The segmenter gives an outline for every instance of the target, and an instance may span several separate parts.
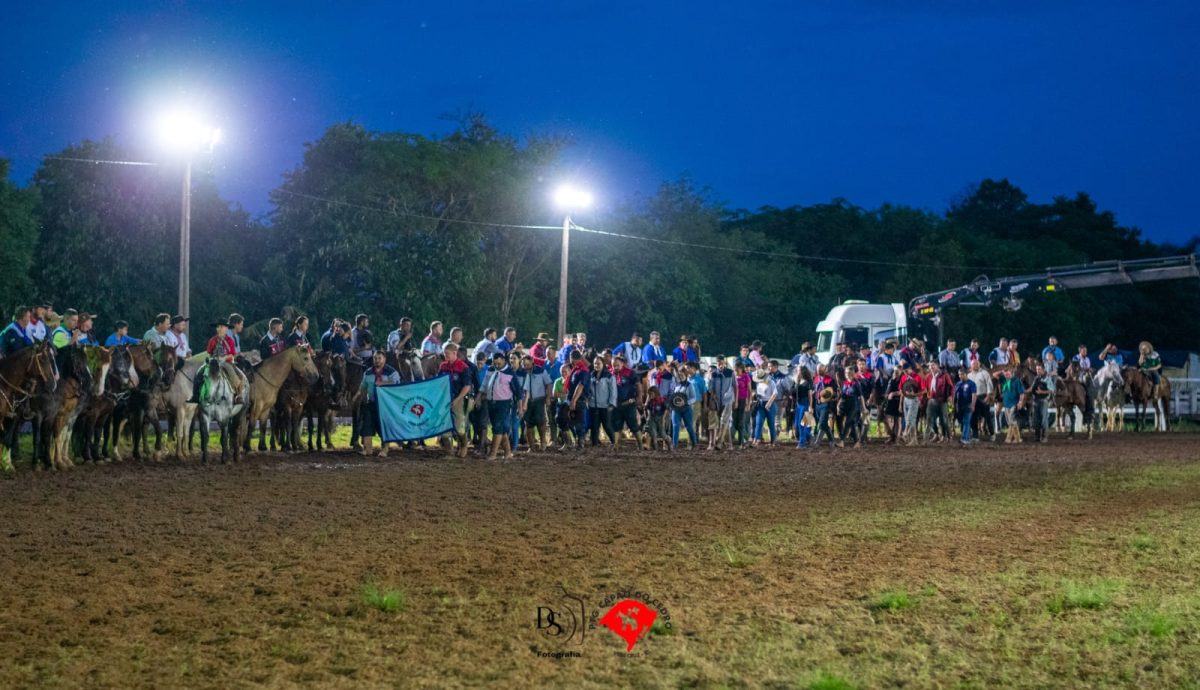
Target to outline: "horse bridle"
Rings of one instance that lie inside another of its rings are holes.
[[[36,391],[33,385],[27,391],[9,380],[0,373],[0,383],[22,395],[19,400],[15,395],[5,392],[4,388],[0,387],[0,393],[13,409],[33,396]],[[25,367],[24,373],[29,374],[36,364],[36,373],[43,383],[49,379],[40,361],[42,353],[35,352]]]

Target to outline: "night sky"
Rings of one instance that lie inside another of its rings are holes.
[[[147,142],[153,113],[182,99],[199,103],[226,132],[214,162],[221,192],[256,214],[269,210],[268,193],[300,159],[303,146],[334,122],[352,120],[373,129],[442,133],[451,127],[441,114],[482,110],[500,130],[519,135],[549,131],[571,135],[568,166],[609,208],[686,173],[733,207],[822,203],[838,196],[867,207],[890,201],[941,211],[970,184],[986,177],[1008,177],[1038,201],[1086,190],[1123,224],[1136,225],[1152,238],[1181,241],[1199,232],[1192,201],[1200,184],[1200,2],[783,2],[589,3],[447,2],[393,3],[9,3],[0,26],[0,157],[12,158],[14,180],[25,184],[42,155],[83,139],[111,135],[132,145]]]

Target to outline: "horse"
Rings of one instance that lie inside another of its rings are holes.
[[[76,433],[82,438],[82,458],[84,462],[106,462],[102,448],[103,434],[118,404],[128,398],[137,381],[136,373],[131,367],[131,358],[126,346],[111,348],[111,365],[108,372],[104,390],[91,398],[80,416],[76,426]]]
[[[197,361],[185,361],[181,367],[176,367],[172,376],[171,383],[162,395],[164,415],[173,420],[173,434],[175,442],[175,460],[182,462],[185,458],[185,450],[190,450],[191,442],[191,428],[198,406],[190,402],[202,364]]]
[[[1098,403],[1103,419],[1103,431],[1121,431],[1124,427],[1125,383],[1120,366],[1110,359],[1093,378],[1092,383],[1094,398]]]
[[[200,397],[201,403],[199,407],[200,419],[201,463],[207,463],[208,434],[210,421],[216,423],[220,431],[221,453],[221,463],[225,464],[231,455],[235,463],[240,457],[239,435],[242,425],[242,419],[250,399],[249,395],[250,385],[246,375],[238,368],[231,365],[223,366],[220,358],[209,358],[200,370],[205,384]]]
[[[313,359],[322,378],[310,390],[303,411],[308,427],[308,450],[313,451],[313,434],[315,425],[317,441],[316,450],[323,450],[322,439],[326,448],[333,448],[331,436],[334,426],[334,409],[339,406],[346,391],[347,364],[344,356],[322,351]]]
[[[50,442],[49,457],[51,464],[58,469],[69,469],[73,467],[71,440],[76,421],[95,397],[104,396],[112,360],[112,348],[70,345],[60,349],[60,355],[72,360],[72,368],[76,376],[67,379],[66,384],[58,388],[61,393],[59,406],[51,419],[48,437]]]
[[[358,415],[362,400],[359,391],[363,378],[369,366],[356,359],[347,359],[345,363],[344,394],[337,408],[343,415],[351,419],[351,433],[350,448],[354,450],[360,449],[358,433]],[[331,410],[332,415],[335,410]]]
[[[250,388],[250,404],[244,423],[249,426],[243,437],[243,450],[249,451],[254,424],[263,424],[275,406],[281,388],[293,371],[298,371],[310,385],[320,378],[314,363],[311,348],[303,344],[298,344],[282,351],[259,364],[254,373]],[[266,451],[266,435],[260,426],[258,451]]]
[[[53,394],[58,382],[58,377],[53,348],[49,342],[44,341],[37,345],[25,348],[19,352],[0,360],[0,426],[3,430],[3,442],[0,446],[0,470],[7,474],[13,473],[12,455],[18,444],[18,431],[24,417],[18,412],[41,391]],[[35,467],[37,460],[35,452],[34,461]]]
[[[299,438],[299,428],[301,416],[311,388],[298,371],[291,371],[277,395],[276,402],[269,416],[271,433],[269,442],[271,450],[279,449],[285,452],[300,450]]]
[[[1083,423],[1090,441],[1093,435],[1092,416],[1087,407],[1088,397],[1087,390],[1084,384],[1075,378],[1067,378],[1057,377],[1054,398],[1057,420],[1069,420],[1069,424],[1065,422],[1069,438],[1073,439],[1075,435],[1075,410],[1079,409],[1083,417]]]
[[[387,363],[396,370],[402,381],[413,381],[429,379],[437,376],[441,363],[444,359],[443,355],[431,353],[422,353],[417,350],[407,350],[400,352],[387,352]]]
[[[1125,368],[1123,372],[1125,380],[1125,392],[1131,397],[1135,410],[1135,430],[1141,431],[1144,423],[1144,419],[1147,407],[1153,406],[1155,414],[1155,427],[1157,431],[1167,431],[1171,387],[1168,379],[1164,376],[1160,376],[1160,382],[1156,396],[1154,385],[1150,376],[1143,370],[1131,366]]]
[[[138,383],[126,400],[118,404],[110,429],[112,437],[112,458],[120,462],[119,441],[121,429],[129,423],[133,458],[140,461],[144,455],[150,455],[148,438],[145,433],[146,423],[150,424],[155,436],[154,460],[160,459],[162,450],[162,430],[160,421],[168,415],[166,395],[175,382],[178,358],[173,348],[165,347],[155,347],[147,342],[127,347]]]

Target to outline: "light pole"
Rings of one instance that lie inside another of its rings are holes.
[[[184,171],[182,184],[178,300],[178,314],[190,318],[190,235],[191,177],[193,158],[199,152],[211,152],[221,138],[221,130],[203,124],[193,115],[183,112],[172,112],[160,121],[160,137],[164,145],[171,150],[184,156]]]
[[[565,212],[562,231],[562,249],[560,265],[560,287],[558,311],[557,335],[558,339],[556,346],[561,347],[567,335],[566,323],[569,259],[569,236],[571,224],[570,211],[586,209],[592,202],[592,195],[588,192],[574,188],[569,185],[563,185],[558,188],[555,194],[556,204]]]

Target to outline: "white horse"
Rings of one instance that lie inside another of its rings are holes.
[[[180,461],[185,459],[185,453],[190,452],[191,438],[191,425],[198,408],[196,404],[190,402],[196,378],[200,371],[202,363],[195,361],[186,361],[182,368],[175,371],[171,385],[163,396],[163,402],[168,411],[174,415],[175,427],[176,459]],[[154,460],[159,459],[157,452]]]
[[[1119,367],[1114,360],[1107,360],[1093,379],[1093,398],[1096,402],[1097,409],[1103,417],[1103,431],[1119,431],[1123,429],[1124,423],[1125,390],[1124,378]]]
[[[216,422],[220,431],[221,451],[221,463],[225,464],[232,450],[232,458],[236,463],[241,453],[240,435],[243,431],[245,413],[249,404],[249,381],[243,372],[234,365],[210,358],[200,371],[201,380],[207,384],[201,395],[200,418],[201,461],[207,463],[208,430],[210,421]]]

